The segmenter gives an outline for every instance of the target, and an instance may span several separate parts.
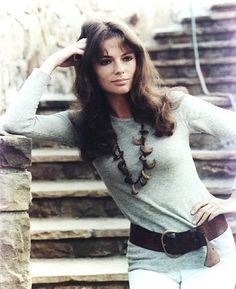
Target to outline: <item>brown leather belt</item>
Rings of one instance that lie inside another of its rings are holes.
[[[213,247],[209,242],[224,233],[228,227],[226,220],[224,215],[219,215],[213,219],[199,226],[183,232],[177,232],[169,230],[161,234],[156,232],[150,231],[138,225],[131,223],[130,230],[130,236],[129,238],[130,242],[136,245],[147,249],[156,251],[163,252],[168,256],[174,258],[178,257],[182,255],[191,251],[196,250],[203,246],[207,246],[207,254],[205,264],[206,266],[210,267],[214,265],[219,262],[219,257],[217,253]]]

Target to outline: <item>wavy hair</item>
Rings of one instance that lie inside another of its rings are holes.
[[[75,66],[75,81],[73,87],[73,91],[77,98],[76,102],[71,106],[70,115],[70,119],[78,134],[79,147],[81,151],[82,160],[91,161],[98,156],[111,154],[111,150],[117,138],[111,124],[109,104],[104,93],[98,83],[94,70],[94,64],[98,59],[102,52],[102,45],[105,40],[115,37],[119,37],[123,45],[127,46],[134,52],[137,63],[131,90],[127,96],[129,106],[135,121],[147,123],[151,125],[155,130],[155,135],[159,137],[172,135],[175,129],[175,120],[171,114],[171,110],[175,105],[167,96],[167,89],[161,88],[161,80],[147,52],[144,48],[141,42],[132,30],[122,23],[111,21],[94,21],[83,24],[79,39],[87,38],[87,43],[85,51],[83,55]]]

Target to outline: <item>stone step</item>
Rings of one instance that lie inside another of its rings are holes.
[[[77,148],[41,148],[39,149],[33,149],[32,152],[32,162],[34,163],[53,162],[76,162],[81,161],[81,159],[79,151]]]
[[[50,148],[40,148],[42,149],[38,149],[32,150],[32,162],[35,163],[41,163],[48,162],[46,163],[63,162],[81,162],[81,158],[80,157],[77,149],[71,148],[64,149]],[[230,151],[224,150],[220,151],[210,150],[192,150],[192,155],[195,160],[236,160],[236,151]]]
[[[223,92],[224,93],[230,93],[234,94],[236,90],[236,78],[233,76],[229,76],[221,77],[223,76],[219,77],[206,77],[205,80],[207,86],[210,92],[215,93],[219,92],[219,93]],[[163,83],[165,85],[169,87],[178,86],[183,86],[187,88],[190,94],[195,95],[203,94],[202,88],[201,88],[199,79],[197,78],[190,78],[183,77],[179,78],[164,78]]]
[[[158,66],[158,63],[156,66],[161,78],[165,81],[166,77],[168,79],[185,78],[189,80],[193,78],[198,78],[198,75],[194,64],[191,66],[184,65],[186,66],[179,65],[175,65],[178,63],[176,63],[172,66]],[[204,78],[223,77],[235,77],[236,73],[236,64],[233,63],[229,64],[202,64],[201,67],[202,72],[204,76]],[[162,61],[157,61],[160,62]]]
[[[89,180],[67,180],[47,181],[33,181],[31,188],[32,196],[33,198],[29,213],[32,218],[47,218],[60,216],[64,218],[105,217],[122,217],[123,215],[116,205],[107,189],[102,181],[98,180],[93,181]],[[209,192],[218,197],[223,198],[228,198],[231,194],[231,189],[234,179],[235,178],[217,178],[204,178],[202,181],[209,191]]]
[[[194,160],[209,161],[228,160],[236,160],[236,151],[226,151],[224,150],[220,151],[206,150],[192,150],[192,155]]]
[[[172,50],[176,51],[181,50],[193,50],[193,45],[191,41],[190,42],[182,43],[172,43],[162,44],[150,47],[147,47],[148,52],[150,53],[154,52],[158,53],[162,51],[167,51]],[[224,41],[220,41],[222,40],[216,41],[204,41],[198,42],[198,46],[199,50],[202,49],[217,49],[230,48],[234,49],[236,45],[236,43],[235,39],[230,39],[232,40]]]
[[[74,288],[80,288],[89,289],[93,288],[100,289],[128,289],[128,266],[126,257],[120,256],[116,257],[92,258],[79,258],[73,259],[69,258],[55,259],[31,259],[31,266],[33,289],[47,289],[51,288],[50,285],[55,289],[72,289],[72,283]]]
[[[236,25],[232,23],[232,25],[213,27],[212,26],[199,28],[197,30],[197,36],[198,42],[215,41],[225,40],[226,41],[235,39],[236,31]],[[192,41],[191,29],[184,30],[182,29],[183,30],[173,31],[169,31],[157,32],[154,36],[155,41],[159,44],[163,44],[184,43],[191,43]]]
[[[34,180],[45,179],[45,180],[66,179],[99,179],[99,176],[94,167],[80,161],[79,155],[77,150],[72,148],[64,149],[61,150],[56,148],[45,148],[33,150],[33,165],[28,169],[32,174]],[[217,151],[211,150],[193,150],[193,156],[198,172],[201,177],[231,177],[235,175],[235,165],[236,167],[235,158],[236,160],[235,150],[221,150]]]
[[[212,32],[213,31],[221,31],[226,29],[227,32],[227,27],[231,27],[232,26],[234,27],[236,20],[236,11],[232,11],[230,12],[215,12],[209,15],[196,17],[196,31],[201,33],[208,34]],[[187,19],[183,19],[182,24],[183,30],[191,32],[191,19],[189,18],[185,18]]]
[[[198,16],[195,18],[197,26],[199,27],[204,26],[202,27],[207,26],[210,24],[214,27],[214,25],[218,27],[226,25],[234,24],[236,19],[236,11],[234,10],[231,11],[211,11],[213,12],[208,15],[200,16]],[[191,24],[191,18],[189,17],[187,18],[185,18],[181,21],[183,25],[187,24],[187,25]]]
[[[67,258],[90,257],[100,257],[121,255],[125,256],[127,252],[127,244],[129,233],[130,222],[124,218],[82,218],[78,219],[66,218],[46,218],[42,219],[31,219],[31,258]],[[234,234],[236,234],[235,216],[227,219]]]
[[[236,173],[236,152],[235,150],[229,151],[209,151],[205,150],[201,151],[197,150],[192,150],[192,155],[195,163],[196,169],[201,179],[206,178],[221,178],[225,179],[226,178],[235,177]]]
[[[33,199],[43,199],[47,198],[51,199],[60,198],[80,198],[87,197],[98,198],[110,196],[110,194],[102,180],[66,180],[48,181],[42,180],[44,181],[33,181],[31,185],[31,191]]]
[[[185,58],[178,59],[167,59],[153,60],[154,65],[158,68],[163,67],[167,67],[165,68],[172,67],[190,67],[194,65],[194,60],[193,58],[189,59]],[[213,65],[217,65],[222,66],[227,64],[228,65],[235,65],[236,63],[236,57],[232,56],[227,56],[225,57],[218,57],[215,60],[210,58],[201,58],[200,60],[200,64],[203,65],[207,65],[210,67]]]
[[[128,237],[129,233],[130,222],[125,218],[80,218],[76,219],[70,218],[30,218],[31,226],[31,241],[44,240],[76,239],[103,238]],[[230,226],[232,229],[234,234],[236,234],[236,219],[231,218],[227,218]]]
[[[127,237],[129,232],[129,221],[124,218],[80,218],[76,219],[68,218],[31,218],[31,240],[47,240],[70,239],[84,238],[82,239],[94,238],[123,237]]]
[[[72,218],[59,218],[53,218],[31,219],[31,257],[36,258],[61,258],[96,257],[113,256],[126,254],[127,242],[129,231],[129,222],[124,218],[82,218],[78,219]]]
[[[90,198],[96,198],[111,197],[110,193],[106,187],[103,181],[99,180],[66,180],[48,181],[42,180],[44,181],[33,181],[31,185],[31,191],[33,199],[49,199],[80,198],[80,199],[85,197]],[[210,179],[206,178],[202,180],[205,185],[210,192],[215,195],[222,194],[227,194],[230,192],[225,192],[230,189],[234,179]]]
[[[167,79],[169,78],[165,79],[164,80],[165,84],[169,86],[171,86],[182,85],[187,87],[188,86],[195,85],[200,83],[198,78],[190,78],[192,79],[185,78]],[[227,84],[225,83],[232,84],[236,85],[236,78],[231,76],[225,77],[209,77],[205,78],[206,83],[215,85],[220,83],[221,84]]]
[[[122,217],[123,215],[114,202],[104,184],[101,180],[66,180],[48,181],[42,180],[44,181],[33,181],[32,184],[31,190],[33,198],[29,213],[31,217],[37,218],[54,217],[60,216],[61,217],[71,217],[75,218],[88,217]]]
[[[32,149],[32,166],[28,169],[32,174],[34,180],[42,179],[46,180],[65,179],[98,179],[99,177],[94,167],[88,164],[81,161],[80,155],[78,149],[69,147],[40,147],[42,148]]]
[[[190,135],[190,145],[192,150],[235,150],[236,146],[236,140],[229,140],[225,138],[221,138],[219,139],[213,136],[208,134],[198,133],[199,134],[194,134]]]
[[[166,60],[167,62],[163,61],[165,65],[169,64],[167,60],[179,60],[179,63],[184,63],[182,65],[192,64],[191,60],[194,58],[193,44],[191,42],[187,43],[173,43],[161,44],[148,48],[149,54],[153,60]],[[213,60],[220,64],[225,63],[232,63],[229,61],[235,61],[232,57],[236,55],[235,51],[236,45],[235,40],[225,40],[221,41],[212,41],[198,42],[199,57],[202,59],[203,63],[207,64],[208,59],[213,62],[208,64],[214,64]]]
[[[211,7],[211,11],[214,12],[214,11],[221,12],[227,12],[236,11],[236,4],[232,2],[230,3],[228,3],[216,4]]]
[[[43,94],[40,100],[37,112],[39,114],[49,114],[64,110],[69,109],[73,102],[75,102],[76,98],[72,93],[67,94],[57,93],[52,93],[48,92],[44,94]]]

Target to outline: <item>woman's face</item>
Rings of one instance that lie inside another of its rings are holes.
[[[102,48],[103,52],[101,56],[94,65],[94,70],[97,77],[98,82],[102,89],[105,93],[107,97],[111,97],[115,96],[126,95],[131,89],[134,76],[136,69],[136,60],[134,52],[128,47],[122,44],[122,40],[118,37],[114,37],[104,41]]]

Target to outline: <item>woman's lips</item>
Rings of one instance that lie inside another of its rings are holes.
[[[121,85],[126,84],[129,79],[118,79],[111,82],[118,85]]]

